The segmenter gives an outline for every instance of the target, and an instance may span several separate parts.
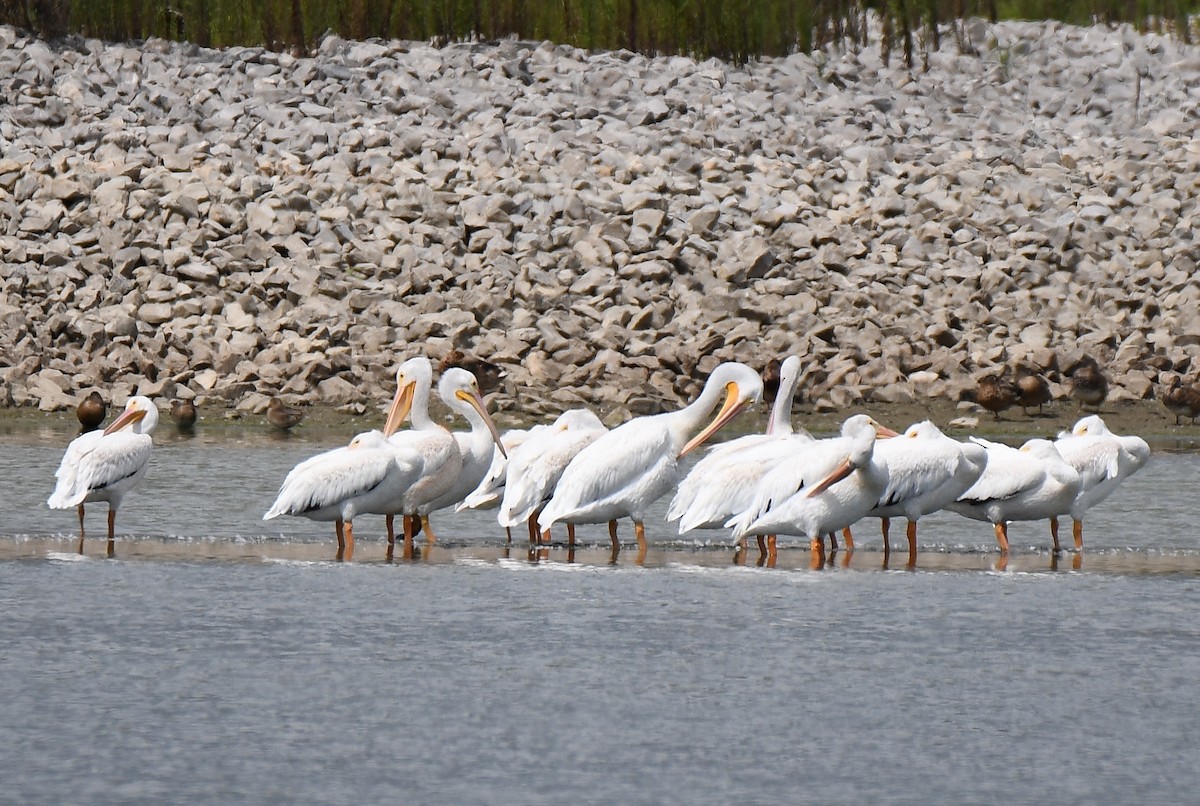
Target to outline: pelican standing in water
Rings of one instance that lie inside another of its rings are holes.
[[[495,425],[486,409],[476,377],[467,369],[452,367],[444,370],[439,382],[439,396],[466,419],[471,429],[465,432],[452,432],[462,458],[460,471],[448,490],[423,507],[430,513],[457,505],[478,486],[492,465],[493,455],[499,455],[507,459],[506,449]]]
[[[900,437],[881,441],[876,447],[875,455],[888,469],[888,483],[875,508],[868,513],[868,517],[880,517],[885,559],[890,552],[889,537],[890,518],[902,516],[907,519],[907,536],[910,566],[915,564],[917,523],[922,516],[938,511],[956,501],[979,479],[987,464],[987,451],[983,446],[973,443],[963,443],[946,436],[931,422],[927,420],[910,426]]]
[[[373,512],[395,498],[419,477],[422,465],[421,458],[413,451],[399,451],[389,443],[384,434],[378,431],[370,431],[355,436],[348,446],[337,448],[309,458],[292,469],[285,478],[274,502],[262,520],[270,520],[281,515],[302,516],[314,521],[334,522],[338,548],[336,560],[351,560],[354,548],[353,518],[358,514]]]
[[[1061,433],[1054,443],[1063,460],[1080,474],[1080,486],[1069,512],[1073,521],[1073,536],[1076,549],[1081,551],[1083,544],[1083,518],[1091,507],[1108,497],[1126,478],[1139,470],[1149,459],[1150,449],[1146,441],[1136,436],[1121,436],[1110,431],[1099,415],[1090,415],[1079,420],[1070,433]]]
[[[726,523],[734,529],[734,536],[789,534],[808,537],[815,556],[824,556],[823,536],[845,528],[860,519],[876,506],[888,482],[887,467],[874,456],[877,437],[896,437],[896,432],[881,425],[868,415],[854,415],[843,423],[840,436],[811,442],[794,460],[779,463],[762,476],[753,504]]]
[[[102,431],[89,431],[74,439],[68,446],[56,474],[56,486],[47,503],[53,509],[77,508],[80,527],[79,553],[83,554],[85,503],[106,500],[109,505],[107,528],[107,554],[111,557],[114,552],[114,535],[116,514],[124,495],[138,483],[145,474],[152,448],[151,433],[159,421],[157,408],[149,398],[139,395],[129,399],[122,414]]]
[[[386,516],[388,539],[388,557],[392,556],[395,540],[394,515],[402,514],[403,557],[412,558],[413,540],[419,523],[429,541],[435,540],[428,517],[435,507],[449,506],[456,502],[440,504],[439,500],[452,491],[463,468],[463,454],[458,442],[450,431],[432,420],[428,411],[433,369],[428,357],[418,356],[405,361],[397,371],[397,391],[388,413],[384,433],[395,448],[414,451],[421,457],[422,471],[419,478],[391,502],[373,511]],[[485,423],[493,440],[498,440],[495,429],[483,405],[474,376],[464,370],[446,371],[439,385],[439,394],[448,407],[471,421],[471,410],[475,411]],[[411,416],[411,430],[398,431],[399,424]]]
[[[539,536],[536,517],[540,508],[549,500],[566,467],[581,450],[607,432],[607,428],[594,413],[586,409],[573,409],[561,414],[550,427],[531,437],[512,454],[508,463],[498,521],[507,530],[521,523],[528,523],[531,542],[547,542],[549,537],[548,533]],[[568,541],[574,546],[574,525],[568,522]]]
[[[765,433],[746,435],[712,447],[681,482],[668,508],[667,520],[678,520],[680,535],[695,529],[722,528],[731,517],[745,511],[754,501],[759,480],[773,465],[793,457],[815,438],[805,429],[794,432],[790,417],[794,396],[800,377],[801,362],[797,356],[788,356],[778,368],[778,387]],[[765,537],[759,535],[760,552],[766,552]],[[744,551],[744,545],[739,541],[739,551]]]
[[[1044,439],[1031,439],[1018,449],[1010,446],[973,437],[973,441],[983,446],[987,452],[986,466],[977,481],[954,503],[946,507],[970,519],[992,522],[1001,554],[1009,552],[1008,525],[1009,521],[1049,520],[1054,552],[1060,551],[1057,529],[1057,517],[1068,512],[1080,487],[1080,474],[1064,461],[1052,442]]]
[[[617,518],[631,517],[639,547],[638,562],[644,559],[647,549],[643,520],[651,504],[678,483],[678,459],[698,447],[747,406],[761,399],[763,386],[758,373],[742,363],[730,362],[717,366],[707,380],[697,400],[677,411],[635,418],[607,432],[579,452],[566,467],[555,488],[555,492],[538,517],[538,529],[544,533],[556,523],[608,523],[614,558],[619,551]],[[705,419],[717,408],[722,396],[724,400],[712,422],[697,433]]]

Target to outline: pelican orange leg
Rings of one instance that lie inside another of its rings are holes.
[[[916,540],[917,534],[917,521],[908,521],[906,534],[909,548],[908,564],[910,568],[914,567],[916,563],[917,549],[917,544]]]
[[[1007,554],[1009,551],[1009,542],[1007,532],[1007,523],[1003,521],[994,525],[995,535],[1002,554]]]

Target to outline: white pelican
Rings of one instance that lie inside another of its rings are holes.
[[[62,509],[77,507],[80,529],[79,553],[83,553],[84,535],[84,504],[93,501],[107,501],[109,505],[107,528],[107,554],[112,557],[114,549],[114,534],[116,513],[125,494],[139,482],[145,473],[152,448],[151,434],[158,421],[158,411],[153,402],[145,396],[134,396],[128,401],[122,414],[102,431],[89,431],[75,438],[68,446],[56,474],[57,484],[47,503],[51,508]]]
[[[716,366],[696,401],[677,411],[636,418],[609,431],[580,451],[563,472],[552,497],[538,516],[538,527],[543,533],[560,521],[568,523],[598,523],[607,521],[615,555],[619,548],[616,532],[616,519],[626,517],[632,518],[639,547],[639,560],[644,558],[647,548],[644,529],[644,518],[649,506],[678,482],[678,459],[700,445],[744,408],[762,397],[762,383],[758,374],[745,364],[730,362]],[[704,419],[716,408],[723,394],[724,402],[712,422],[696,434]]]
[[[356,514],[374,512],[398,496],[419,477],[422,466],[421,458],[413,451],[401,451],[390,445],[384,434],[378,431],[370,431],[355,436],[348,446],[321,453],[302,462],[290,471],[281,485],[275,501],[262,518],[267,521],[282,515],[302,516],[317,521],[334,521],[338,545],[337,560],[352,560],[354,546],[353,519]]]
[[[882,441],[875,449],[875,458],[883,462],[888,471],[888,483],[876,506],[867,516],[880,518],[885,555],[889,552],[889,518],[903,516],[907,519],[907,535],[910,565],[915,562],[917,523],[920,517],[942,509],[956,501],[979,479],[987,463],[987,451],[983,446],[972,442],[963,443],[946,436],[931,422],[927,420],[912,425],[899,437]]]
[[[536,513],[551,496],[567,465],[585,447],[593,442],[608,430],[594,413],[586,409],[573,409],[561,414],[548,429],[539,432],[524,442],[509,458],[498,520],[506,530],[520,523],[529,523],[531,540],[537,539]],[[574,543],[574,527],[568,523],[569,542]]]
[[[470,430],[452,432],[462,458],[461,470],[448,490],[423,507],[429,513],[459,504],[482,480],[492,463],[493,454],[506,455],[506,449],[495,425],[487,411],[476,377],[468,370],[452,366],[443,372],[439,382],[439,394],[453,409],[464,417],[470,426]]]
[[[979,478],[958,500],[946,508],[973,519],[992,522],[1001,553],[1007,554],[1009,549],[1007,522],[1049,519],[1055,552],[1059,550],[1056,517],[1068,512],[1080,487],[1080,474],[1064,461],[1052,442],[1044,439],[1029,440],[1019,449],[974,437],[973,441],[983,446],[987,452],[986,466]]]
[[[428,515],[437,509],[453,505],[476,485],[490,462],[490,456],[469,470],[473,477],[470,484],[456,485],[464,468],[464,455],[458,441],[452,433],[431,419],[428,410],[429,396],[432,383],[432,365],[426,357],[418,356],[403,363],[397,373],[397,392],[388,414],[384,432],[394,448],[414,451],[421,457],[423,466],[420,478],[389,504],[372,511],[386,515],[389,558],[395,541],[393,519],[395,514],[403,515],[404,557],[411,557],[417,519],[430,542],[434,539]],[[439,384],[439,394],[446,405],[472,423],[472,444],[477,433],[476,423],[486,430],[490,439],[498,445],[499,437],[482,401],[475,377],[462,368],[451,368],[444,373]],[[411,414],[412,430],[395,431]],[[467,463],[475,463],[476,459],[468,457]]]
[[[679,534],[693,530],[722,528],[731,517],[744,511],[753,503],[759,480],[775,464],[795,456],[805,443],[813,441],[812,435],[802,428],[794,434],[790,418],[793,399],[800,375],[801,362],[797,356],[790,356],[781,364],[778,390],[764,434],[751,434],[716,445],[694,466],[680,484],[668,508],[667,520],[679,520]]]
[[[1070,433],[1060,433],[1055,445],[1063,459],[1080,474],[1080,487],[1069,513],[1073,520],[1073,535],[1076,549],[1082,549],[1083,541],[1082,531],[1083,519],[1088,509],[1108,497],[1124,480],[1142,467],[1149,460],[1150,448],[1144,440],[1136,436],[1121,436],[1110,431],[1099,415],[1090,415],[1079,420]]]
[[[823,552],[823,535],[845,528],[867,514],[877,504],[888,481],[887,469],[874,455],[877,437],[895,437],[897,433],[881,425],[867,415],[854,415],[844,422],[839,437],[811,441],[789,461],[779,463],[765,474],[759,484],[754,502],[748,509],[730,519],[726,525],[733,527],[735,539],[750,534],[789,534],[807,536],[814,552]]]

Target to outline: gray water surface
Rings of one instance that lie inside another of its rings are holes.
[[[1014,524],[1012,558],[1000,564],[990,527],[947,514],[923,519],[917,568],[883,570],[876,525],[859,525],[857,552],[841,552],[816,571],[801,547],[784,550],[775,569],[735,565],[721,532],[677,537],[665,523],[649,522],[651,552],[640,567],[628,548],[610,565],[604,528],[580,533],[585,546],[572,558],[561,545],[531,558],[520,540],[508,549],[489,512],[435,517],[440,539],[415,562],[384,563],[381,519],[364,519],[354,563],[333,563],[332,529],[300,519],[260,521],[287,469],[327,444],[160,440],[147,479],[121,508],[115,559],[103,558],[103,539],[74,554],[75,515],[45,508],[62,445],[10,438],[0,442],[0,476],[7,486],[0,540],[0,644],[6,686],[0,722],[5,800],[15,803],[1032,803],[1191,803],[1198,784],[1200,537],[1195,533],[1197,454],[1157,452],[1147,467],[1089,516],[1083,557],[1051,557],[1045,524]],[[89,512],[91,535],[103,534],[102,505]]]

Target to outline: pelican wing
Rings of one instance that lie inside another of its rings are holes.
[[[667,520],[678,520],[680,534],[707,525],[721,525],[732,515],[742,512],[752,505],[759,488],[760,479],[776,464],[786,461],[804,443],[812,440],[810,436],[786,435],[750,435],[714,448],[696,464],[680,484],[668,509]]]
[[[799,495],[806,494],[826,479],[849,457],[851,441],[843,437],[835,437],[818,440],[807,440],[801,437],[799,441],[793,442],[787,456],[765,470],[758,484],[752,501],[749,506],[729,519],[725,525],[732,527],[738,535],[767,513],[785,507],[788,501]]]
[[[569,518],[586,510],[601,508],[626,495],[646,479],[666,472],[675,461],[675,450],[665,429],[643,426],[649,418],[643,418],[606,432],[581,450],[567,466],[557,484],[553,496],[542,512],[538,522],[541,528],[548,528],[559,519]]]
[[[389,474],[398,470],[398,456],[404,457],[405,465],[419,463],[419,457],[413,452],[399,453],[389,448],[367,449],[339,448],[313,457],[300,463],[286,476],[275,501],[263,518],[268,520],[283,514],[296,515],[338,505],[350,499],[364,495],[383,483]]]
[[[958,500],[967,503],[982,503],[994,500],[1003,500],[1014,497],[1039,485],[1043,480],[1045,473],[1044,465],[1039,459],[1009,446],[972,437],[973,441],[987,448],[987,462],[983,472],[974,484]]]
[[[1064,460],[1080,474],[1081,489],[1090,489],[1105,481],[1118,478],[1121,474],[1121,449],[1115,441],[1110,439],[1087,437],[1068,437],[1055,443]]]
[[[553,494],[561,476],[574,457],[605,432],[601,430],[558,430],[526,443],[514,455],[507,474],[499,519],[501,526],[511,527],[524,522]]]
[[[875,449],[876,454],[888,468],[888,483],[880,497],[878,507],[891,507],[927,494],[943,484],[954,476],[962,459],[961,450],[950,440],[939,440],[931,442],[898,437],[879,441]]]
[[[52,508],[68,508],[82,503],[89,493],[106,488],[137,473],[146,465],[152,450],[152,441],[149,435],[120,431],[112,434],[92,432],[82,435],[71,442],[56,473],[58,481],[48,503]]]

